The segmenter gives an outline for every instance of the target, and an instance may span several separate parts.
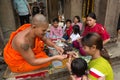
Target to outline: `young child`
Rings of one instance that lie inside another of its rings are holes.
[[[49,36],[51,39],[55,37],[56,38],[62,38],[63,34],[62,29],[59,25],[58,27],[58,22],[59,22],[58,18],[54,18],[56,19],[53,19],[53,24],[50,29],[50,35]]]
[[[70,38],[72,42],[80,38],[80,30],[78,25],[74,25],[73,28],[73,32],[70,36]]]
[[[71,34],[72,34],[72,27],[71,23],[72,23],[70,19],[67,19],[66,22],[65,26],[63,28],[63,35],[64,33],[63,38],[67,40],[69,39]]]
[[[83,46],[84,51],[89,55],[93,56],[92,57],[91,61],[89,63],[88,68],[89,72],[88,77],[89,78],[92,80],[98,80],[98,78],[103,77],[106,79],[104,80],[114,80],[113,75],[113,71],[110,64],[109,65],[109,60],[110,58],[107,52],[103,47],[103,41],[100,35],[96,33],[89,33],[81,39],[81,42]]]
[[[86,75],[87,67],[87,63],[84,59],[80,58],[75,58],[73,61],[69,56],[69,60],[66,64],[68,69],[70,73],[70,75],[72,79],[73,80],[84,80],[83,77],[83,75]]]
[[[80,30],[81,31],[82,31],[82,27],[83,25],[82,24],[79,16],[75,16],[73,20],[72,26],[77,25],[79,26]]]

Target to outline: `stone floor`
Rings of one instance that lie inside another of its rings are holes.
[[[120,40],[115,43],[110,45],[113,47],[108,48],[109,53],[112,54],[111,59],[112,59],[112,63],[114,74],[115,79],[113,80],[120,80]]]
[[[106,47],[108,51],[108,52],[112,54],[111,58],[112,62],[112,65],[114,73],[115,79],[113,80],[119,80],[120,78],[120,41],[115,42],[117,43],[108,43]],[[0,80],[5,80],[1,78],[3,77],[2,76],[6,68],[6,64],[4,62],[2,57],[0,57]]]

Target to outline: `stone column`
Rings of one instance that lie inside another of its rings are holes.
[[[71,19],[71,0],[64,0],[64,13],[65,21],[67,19]]]
[[[107,4],[107,8],[105,20],[105,25],[107,29],[110,33],[111,36],[115,36],[117,32],[117,25],[120,12],[120,5],[119,7],[120,3],[120,0],[108,0]]]
[[[109,0],[94,0],[95,2],[94,6],[95,4],[94,9],[94,11],[97,17],[97,22],[102,24],[103,25],[104,25],[106,13],[107,5],[107,1]]]
[[[7,40],[8,42],[9,36],[11,33],[12,32],[16,29],[15,24],[15,20],[13,11],[12,2],[14,0],[0,0],[0,22],[3,33],[4,38],[5,40],[4,41],[6,44]]]

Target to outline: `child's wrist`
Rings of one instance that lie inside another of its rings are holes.
[[[69,74],[72,75],[73,75],[72,71],[69,71]]]

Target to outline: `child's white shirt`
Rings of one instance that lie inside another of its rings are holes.
[[[70,38],[72,42],[80,38],[80,36],[77,32],[77,34],[72,33],[70,37]]]

